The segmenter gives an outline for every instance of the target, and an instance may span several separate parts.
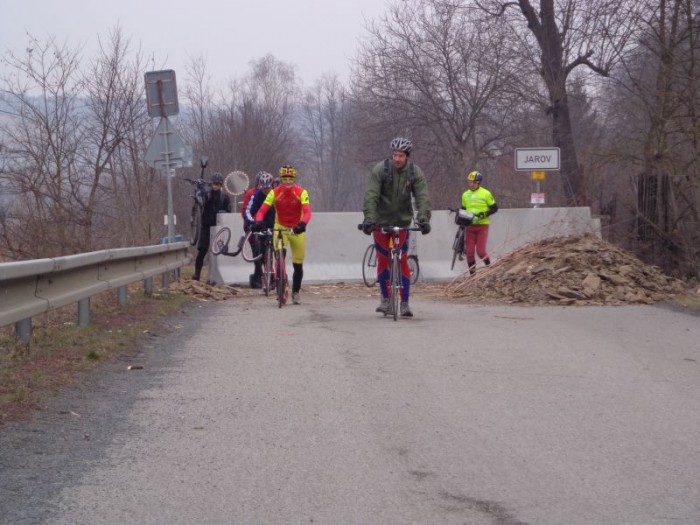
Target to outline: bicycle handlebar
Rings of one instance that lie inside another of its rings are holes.
[[[383,233],[392,233],[396,228],[400,231],[421,231],[421,228],[417,227],[412,227],[390,226],[378,227],[380,226],[375,226],[372,231],[380,231]],[[363,226],[365,226],[361,223],[357,225],[358,230],[363,231]]]
[[[198,186],[209,185],[212,183],[207,182],[202,179],[195,180],[195,179],[184,178],[181,180],[183,180],[189,183],[194,186]]]

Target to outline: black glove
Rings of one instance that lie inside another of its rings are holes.
[[[265,226],[264,222],[260,221],[254,221],[250,226],[250,230],[254,232],[260,232],[264,230]]]
[[[293,232],[296,234],[300,234],[306,231],[306,222],[302,221],[301,221],[293,228]]]
[[[371,235],[375,227],[375,223],[367,220],[363,222],[362,227],[362,231],[367,235]]]
[[[417,226],[420,230],[422,235],[426,235],[431,232],[431,227],[428,221],[424,220],[417,222]]]

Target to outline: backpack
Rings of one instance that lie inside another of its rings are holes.
[[[382,184],[387,183],[392,181],[392,177],[390,173],[390,159],[384,159],[384,164],[382,176],[381,181]],[[415,168],[413,162],[409,162],[409,175],[408,180],[407,187],[412,190],[415,180]]]

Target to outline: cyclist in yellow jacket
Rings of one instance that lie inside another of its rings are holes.
[[[492,193],[487,189],[481,186],[484,177],[479,171],[471,171],[467,176],[468,189],[462,194],[461,203],[462,208],[472,213],[474,217],[472,222],[465,230],[465,250],[470,274],[474,274],[476,270],[476,262],[475,251],[487,267],[491,262],[486,250],[490,220],[488,218],[499,210]]]

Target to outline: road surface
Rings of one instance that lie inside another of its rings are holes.
[[[700,514],[700,318],[658,307],[535,307],[479,306],[414,298],[414,318],[394,321],[374,313],[376,298],[334,299],[305,293],[304,304],[278,309],[271,298],[255,297],[195,305],[175,320],[170,334],[146,340],[138,353],[108,365],[93,379],[56,397],[32,422],[7,426],[0,433],[0,522],[10,524],[320,524],[629,525],[652,524],[698,525]]]

